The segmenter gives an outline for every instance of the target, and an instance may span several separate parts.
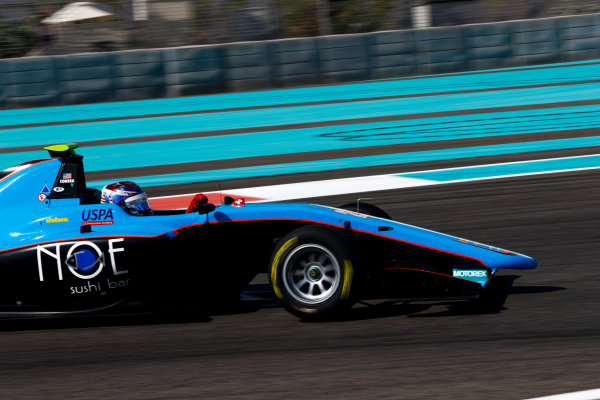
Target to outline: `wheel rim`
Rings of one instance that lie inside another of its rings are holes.
[[[339,264],[333,254],[326,248],[317,244],[304,244],[295,248],[288,254],[283,263],[283,270],[284,284],[288,292],[296,300],[304,303],[313,304],[320,303],[330,298],[339,286],[341,271]]]

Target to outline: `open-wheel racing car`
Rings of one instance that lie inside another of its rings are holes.
[[[331,317],[351,307],[357,299],[371,298],[434,299],[468,299],[477,297],[499,269],[527,269],[537,267],[534,259],[511,251],[393,221],[379,208],[365,203],[337,208],[305,203],[262,203],[246,204],[227,197],[222,204],[212,205],[200,194],[187,210],[156,210],[149,216],[132,215],[118,205],[100,203],[97,189],[86,187],[82,156],[75,154],[76,144],[47,146],[51,158],[27,162],[0,172],[0,198],[3,222],[0,233],[0,265],[2,269],[0,308],[2,315],[22,315],[35,316],[113,311],[133,299],[141,299],[152,305],[161,304],[177,307],[201,306],[207,303],[238,299],[241,291],[257,274],[266,272],[275,296],[288,311],[300,317]]]

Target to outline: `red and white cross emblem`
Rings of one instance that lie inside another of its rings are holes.
[[[245,199],[243,198],[237,198],[233,201],[232,205],[237,207],[241,207],[245,205]]]

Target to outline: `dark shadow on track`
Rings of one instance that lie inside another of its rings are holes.
[[[244,293],[241,301],[214,305],[202,311],[192,310],[149,312],[138,312],[116,315],[88,315],[34,318],[12,318],[0,320],[0,331],[67,329],[116,326],[126,326],[168,324],[203,323],[211,322],[213,317],[226,315],[249,314],[267,308],[279,307],[268,285],[250,285]],[[356,321],[404,316],[410,318],[417,318],[501,313],[505,309],[504,304],[510,294],[535,294],[566,290],[562,287],[548,286],[513,286],[513,282],[520,276],[511,275],[496,277],[477,300],[431,301],[424,303],[393,300],[382,300],[378,302],[361,302],[346,313],[337,317],[324,320],[299,320],[305,322]],[[434,312],[428,311],[441,306],[446,307],[444,311]]]
[[[508,296],[512,294],[537,294],[563,290],[567,288],[551,286],[513,286],[514,281],[520,277],[516,275],[497,276],[490,282],[479,298],[471,300],[433,301],[425,303],[387,300],[374,304],[362,302],[344,315],[327,321],[350,321],[376,319],[403,316],[410,318],[427,318],[432,317],[489,314],[499,313],[506,309],[504,305]],[[427,312],[441,306],[445,307],[445,310],[437,312]],[[301,320],[305,322],[313,322],[310,320]]]
[[[0,332],[6,331],[65,329],[118,326],[127,326],[211,322],[214,316],[225,315],[248,314],[264,308],[277,307],[274,295],[266,290],[267,285],[252,285],[248,294],[242,295],[242,301],[238,300],[225,301],[196,308],[186,307],[177,304],[165,305],[157,305],[153,308],[152,303],[137,302],[133,301],[116,310],[99,313],[76,314],[68,315],[29,315],[25,314],[20,316],[0,315]]]
[[[146,325],[167,324],[194,323],[205,323],[213,320],[203,312],[191,311],[182,311],[180,312],[168,312],[124,314],[118,315],[100,315],[70,316],[35,318],[12,318],[0,320],[0,332],[16,331],[37,330],[73,329],[84,328]]]
[[[531,294],[552,292],[566,289],[562,287],[546,286],[514,286],[514,281],[520,277],[516,275],[497,276],[489,285],[478,299],[460,302],[448,303],[448,307],[446,311],[434,313],[410,315],[409,317],[415,318],[443,316],[471,315],[482,314],[494,314],[499,313],[506,309],[504,305],[508,296],[512,294]]]

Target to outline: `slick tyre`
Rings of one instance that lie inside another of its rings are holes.
[[[353,261],[351,240],[345,232],[332,228],[314,225],[300,228],[293,231],[280,240],[273,252],[271,259],[269,276],[272,287],[276,296],[284,307],[291,313],[301,318],[308,319],[330,318],[338,315],[350,308],[354,302],[353,281],[356,273]]]

